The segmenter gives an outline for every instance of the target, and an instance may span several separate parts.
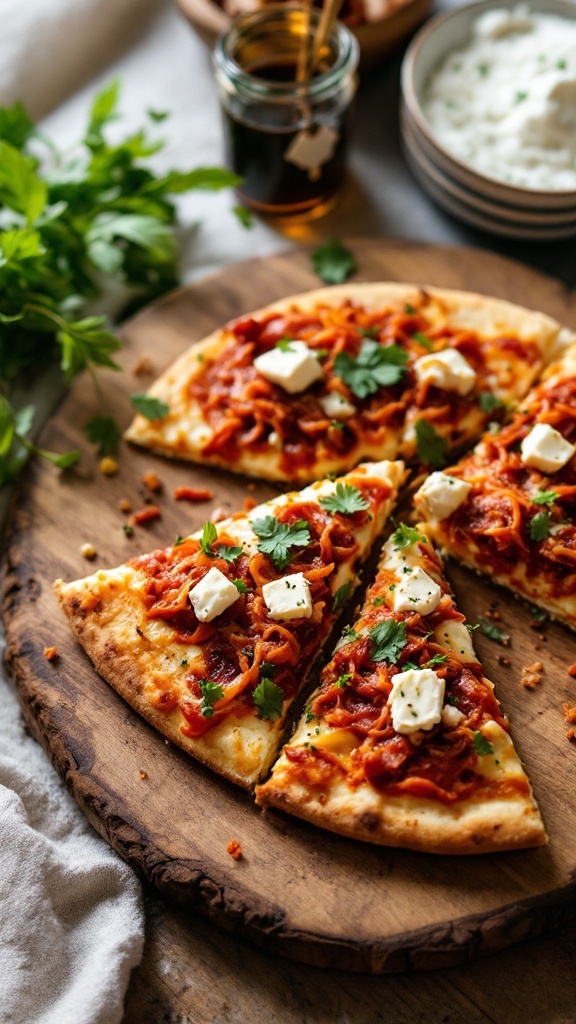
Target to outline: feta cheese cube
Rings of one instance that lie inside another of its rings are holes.
[[[285,576],[263,585],[262,594],[269,613],[270,617],[278,621],[285,621],[300,618],[310,618],[313,610],[309,584],[303,573],[302,572]]]
[[[429,515],[438,519],[444,519],[451,515],[466,499],[471,489],[471,484],[440,471],[436,471],[429,476],[418,492],[418,497],[424,505]]]
[[[354,415],[356,411],[356,407],[337,391],[331,391],[326,395],[319,398],[319,403],[326,416],[332,419],[339,420],[344,420]]]
[[[436,609],[440,601],[442,594],[441,588],[420,566],[415,566],[411,572],[402,574],[393,592],[394,611],[408,611],[417,612],[421,615],[428,615]]]
[[[446,726],[450,728],[456,727],[465,717],[462,711],[453,705],[447,704],[442,708],[441,717],[442,723]]]
[[[396,732],[407,735],[421,730],[429,730],[441,720],[445,688],[445,682],[432,669],[413,669],[395,674],[393,678],[389,701],[392,717],[392,722]]]
[[[545,473],[554,473],[566,465],[576,451],[576,447],[565,439],[560,433],[548,424],[544,423],[537,423],[523,440],[521,444],[521,459],[526,466],[537,469]]]
[[[239,598],[239,592],[235,585],[216,567],[211,567],[208,572],[189,592],[189,599],[197,617],[202,622],[209,622],[221,614]]]
[[[418,381],[422,383],[427,382],[445,390],[454,391],[463,396],[468,394],[474,387],[476,379],[476,373],[467,361],[456,349],[448,347],[440,351],[420,357],[414,364],[414,370]]]
[[[305,343],[300,341],[290,341],[284,349],[277,347],[256,357],[254,361],[254,365],[258,372],[269,381],[278,385],[291,394],[302,392],[314,382],[323,376],[323,370],[319,361]]]

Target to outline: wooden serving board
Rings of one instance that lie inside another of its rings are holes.
[[[576,684],[566,671],[576,659],[576,638],[557,625],[533,629],[530,608],[454,565],[449,570],[460,604],[472,623],[496,603],[503,628],[514,637],[507,649],[475,633],[479,653],[510,718],[517,747],[527,766],[550,835],[549,845],[539,850],[464,858],[432,856],[373,847],[332,835],[273,811],[262,814],[250,797],[167,744],[100,679],[69,631],[50,588],[55,576],[74,579],[98,567],[111,567],[201,526],[215,506],[238,509],[248,494],[262,500],[275,491],[261,482],[248,492],[248,480],[227,473],[168,462],[123,445],[118,476],[102,477],[96,456],[88,450],[75,470],[64,475],[39,460],[30,467],[14,504],[6,556],[4,604],[9,662],[30,727],[47,750],[92,824],[123,857],[168,896],[273,951],[320,966],[374,972],[445,967],[525,939],[574,915],[576,908],[576,748],[567,740],[561,702],[576,699]],[[188,345],[224,321],[274,299],[317,286],[306,252],[244,262],[172,295],[125,325],[121,361],[129,372],[103,374],[103,387],[111,409],[124,427],[131,418],[128,394],[144,390],[151,378],[134,377],[131,369],[145,353],[158,373]],[[358,262],[357,280],[395,280],[471,289],[541,309],[576,328],[576,300],[560,284],[522,266],[485,252],[402,242],[349,240]],[[90,380],[80,377],[42,434],[42,445],[60,450],[87,446],[80,427],[98,411]],[[127,538],[118,502],[125,497],[138,509],[147,497],[141,476],[152,467],[163,480],[162,519]],[[192,505],[172,500],[173,487],[181,483],[209,486],[215,493],[214,502]],[[521,669],[537,660],[544,664],[541,683],[532,692],[520,685]],[[97,561],[87,564],[78,550],[85,541],[97,547]],[[240,842],[245,855],[235,862],[225,848],[232,837]],[[52,644],[58,648],[60,660],[48,664],[42,650]]]

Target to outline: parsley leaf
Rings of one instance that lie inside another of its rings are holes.
[[[439,468],[445,465],[447,460],[448,443],[446,439],[440,436],[429,421],[420,418],[415,425],[418,453],[420,458],[424,464],[433,468]]]
[[[406,627],[405,622],[397,622],[391,618],[369,629],[368,634],[372,642],[371,657],[373,661],[388,661],[394,665],[400,653],[407,644]]]
[[[495,395],[491,391],[485,390],[480,393],[478,397],[479,403],[481,408],[485,413],[490,414],[496,410],[504,407],[504,403]]]
[[[242,546],[234,545],[226,545],[222,544],[218,546],[215,556],[224,559],[226,562],[231,563],[235,561],[243,551]]]
[[[352,677],[353,673],[342,673],[334,683],[336,687],[341,689],[345,688],[349,681]]]
[[[474,738],[473,740],[475,752],[479,755],[490,754],[494,754],[494,749],[492,745],[483,735],[480,731],[474,731]]]
[[[333,610],[334,614],[338,613],[346,604],[350,595],[352,587],[352,582],[350,579],[337,589],[333,597]]]
[[[551,513],[549,510],[545,510],[538,513],[533,517],[530,523],[530,538],[538,542],[546,539],[550,533],[550,523]]]
[[[481,617],[478,624],[481,633],[487,637],[505,646],[509,645],[510,636],[502,631],[493,623]]]
[[[533,504],[540,505],[549,505],[558,500],[559,494],[552,490],[543,490],[532,496],[531,501]]]
[[[395,344],[384,346],[370,339],[364,339],[356,359],[345,352],[337,354],[334,364],[334,373],[342,379],[358,397],[363,398],[378,391],[380,387],[390,386],[399,383],[405,372],[408,355],[401,347]]]
[[[426,662],[425,668],[432,668],[436,666],[441,665],[446,663],[448,659],[448,655],[444,655],[436,654],[430,659]]]
[[[217,531],[216,526],[211,522],[209,521],[204,524],[200,541],[200,545],[202,552],[210,557],[215,557],[215,554],[212,550],[211,545],[217,540]]]
[[[415,528],[411,527],[404,523],[401,523],[392,535],[391,539],[396,550],[405,550],[409,548],[415,543],[419,541],[426,542],[427,538]]]
[[[98,454],[103,455],[110,455],[116,453],[122,436],[118,424],[114,418],[110,416],[96,417],[86,423],[83,429],[89,441],[98,445]]]
[[[232,581],[234,585],[238,590],[240,594],[245,594],[249,592],[249,589],[243,580],[239,579],[235,579]]]
[[[311,255],[314,272],[327,284],[336,284],[343,283],[357,269],[356,262],[352,253],[342,245],[340,241],[334,239],[317,248]]]
[[[326,496],[319,499],[319,504],[329,512],[339,512],[344,515],[351,515],[356,512],[365,510],[370,508],[370,502],[365,499],[358,488],[348,484],[342,483],[337,483],[334,493]]]
[[[281,569],[285,568],[290,560],[290,548],[307,546],[311,540],[308,522],[304,519],[299,519],[293,524],[280,523],[274,516],[266,516],[261,519],[251,520],[251,526],[255,534],[259,537],[258,550],[269,556],[277,567]]]
[[[290,344],[295,340],[288,337],[282,337],[276,342],[275,347],[276,348],[283,352],[289,352],[293,351]]]
[[[258,718],[274,721],[281,717],[283,705],[283,690],[269,678],[264,677],[255,689],[253,693],[253,700],[254,704],[258,709]]]
[[[214,683],[204,678],[198,679],[198,683],[202,696],[202,715],[206,718],[211,718],[214,713],[214,709],[213,705],[224,696],[224,692],[221,686]]]
[[[169,406],[163,401],[143,393],[137,394],[131,396],[131,403],[135,409],[149,420],[153,421],[165,418],[169,412]]]

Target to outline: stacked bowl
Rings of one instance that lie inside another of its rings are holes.
[[[489,73],[498,78],[499,68],[486,62],[465,66],[466,79],[453,78],[454,83],[463,81],[461,96],[455,87],[454,96],[433,86],[439,69],[450,66],[456,75],[469,52],[485,54],[492,39],[501,53],[513,55],[510,41],[514,35],[524,46],[530,30],[530,20],[544,14],[568,20],[570,33],[576,33],[576,5],[573,0],[535,0],[529,8],[512,0],[481,0],[453,10],[430,21],[412,41],[402,65],[401,134],[405,157],[419,183],[443,209],[466,223],[498,235],[517,239],[556,240],[576,235],[576,46],[567,38],[566,59],[542,45],[542,55],[535,50],[536,72],[527,84],[522,81],[521,70],[515,87],[512,67],[500,71],[502,104],[507,105],[506,89],[515,88],[507,123],[492,91],[491,106],[484,110],[484,123],[478,127],[479,150],[469,161],[462,156],[473,135],[473,113],[483,108],[482,90]],[[495,133],[502,132],[502,124],[519,126],[517,142],[513,134],[498,143],[508,152],[509,166],[500,166],[481,141],[489,137],[493,121]],[[550,182],[538,162],[540,149],[523,147],[522,132],[534,133],[534,124],[544,140],[544,159],[551,161]],[[470,98],[470,75],[477,75],[475,102],[467,119],[464,101]],[[444,121],[449,127],[440,131],[442,105],[455,108],[456,117],[449,111]],[[479,49],[466,51],[475,35]],[[566,168],[567,154],[574,154],[573,167]]]

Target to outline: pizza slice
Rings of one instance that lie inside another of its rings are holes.
[[[345,631],[295,732],[274,765],[270,778],[256,789],[257,802],[263,807],[274,806],[332,831],[369,842],[444,854],[465,854],[537,846],[546,842],[544,827],[491,682],[486,679],[474,651],[469,632],[443,574],[442,562],[424,533],[402,523],[384,547],[378,573],[353,627]]]
[[[338,481],[321,481],[301,491],[279,496],[251,510],[216,524],[206,523],[203,530],[166,549],[139,557],[116,569],[99,571],[73,583],[56,582],[55,591],[73,629],[100,674],[128,703],[167,738],[229,779],[248,788],[263,775],[276,755],[287,713],[336,619],[357,583],[357,570],[393,508],[405,474],[402,462],[363,464]]]
[[[152,421],[138,414],[125,435],[127,439],[162,454],[270,479],[304,482],[347,471],[362,460],[402,457],[437,468],[450,452],[476,439],[496,409],[525,395],[563,332],[553,319],[500,300],[462,292],[390,283],[330,287],[290,298],[232,322],[191,347],[153,385],[148,394],[166,405],[167,415]]]
[[[576,344],[568,349],[561,360],[550,367],[507,424],[487,431],[473,452],[447,471],[431,473],[414,499],[422,517],[427,520],[434,540],[458,561],[487,575],[576,630]]]

